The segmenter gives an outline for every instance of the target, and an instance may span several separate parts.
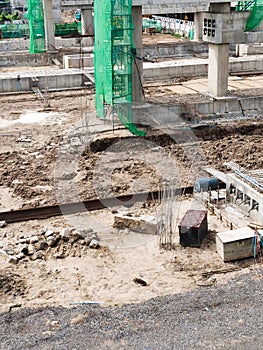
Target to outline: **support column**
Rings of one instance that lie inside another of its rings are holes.
[[[203,21],[204,13],[196,12],[198,13],[194,13],[194,41],[202,41]]]
[[[45,34],[46,50],[52,50],[56,49],[55,44],[54,24],[53,13],[52,4],[52,0],[43,0],[44,20]]]
[[[208,78],[208,90],[211,95],[219,97],[226,96],[228,89],[229,64],[229,44],[215,44],[209,43],[209,55]]]
[[[81,9],[81,19],[82,31],[82,35],[89,35],[94,36],[94,18],[93,14],[92,9]]]
[[[209,55],[208,78],[208,92],[213,96],[221,97],[227,95],[228,87],[229,65],[229,43],[217,44],[209,43]],[[228,3],[210,3],[210,12],[215,13],[230,13],[230,2]]]
[[[132,98],[133,102],[142,102],[143,98],[143,91],[142,87],[143,75],[143,59],[135,59],[135,63],[133,64],[132,83]],[[133,23],[134,27],[133,40],[136,50],[136,56],[142,58],[143,53],[142,42],[142,6],[132,6],[132,15]]]

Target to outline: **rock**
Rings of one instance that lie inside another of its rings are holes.
[[[40,239],[36,236],[32,236],[30,239],[30,243],[33,244],[37,243],[39,240]]]
[[[9,258],[8,262],[12,264],[17,264],[18,263],[18,259],[14,256],[13,256],[9,257]]]
[[[16,257],[19,261],[20,260],[24,258],[25,257],[24,253],[21,252],[17,254]]]
[[[86,235],[85,236],[85,231],[75,230],[72,232],[73,237],[79,238],[80,239],[84,239]]]
[[[42,251],[38,251],[36,252],[31,256],[31,260],[36,261],[34,260],[41,259],[43,258],[43,252]]]
[[[48,237],[48,238],[47,242],[49,247],[55,247],[59,241],[59,237],[57,236],[55,237]]]
[[[1,240],[0,243],[0,249],[4,247],[4,244]]]
[[[14,251],[12,246],[8,245],[7,245],[3,247],[3,250],[9,255],[14,255]]]
[[[54,258],[59,259],[64,259],[65,258],[65,254],[62,252],[57,252],[59,253],[54,254]]]
[[[72,326],[73,325],[82,324],[86,321],[87,317],[87,316],[83,314],[80,314],[72,318],[70,322]]]
[[[88,237],[87,237],[86,236],[83,242],[85,245],[89,246],[90,242],[91,244],[92,238]]]
[[[26,243],[26,244],[30,243],[30,239],[28,238],[20,238],[19,243],[23,243],[22,244]]]
[[[52,230],[48,230],[45,232],[45,236],[48,237],[54,234],[54,231]]]
[[[28,251],[27,255],[32,255],[36,252],[35,247],[31,244],[29,244],[28,247]]]
[[[96,239],[92,239],[90,243],[89,244],[89,248],[93,249],[97,249],[100,248],[100,244],[99,243]]]
[[[61,231],[60,235],[61,239],[65,240],[63,241],[68,241],[70,238],[71,230],[69,228],[65,228]]]
[[[35,250],[38,251],[47,249],[48,245],[47,242],[43,241],[41,241],[35,244]]]
[[[0,221],[0,228],[2,228],[6,226],[6,221]]]
[[[22,253],[25,255],[28,255],[28,245],[26,244],[22,244],[24,245],[20,245],[17,250],[18,250],[19,253],[17,254]]]

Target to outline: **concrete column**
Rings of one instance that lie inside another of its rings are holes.
[[[208,79],[208,91],[212,96],[221,97],[226,95],[228,90],[229,63],[229,44],[217,44],[209,43],[209,56]],[[215,13],[230,13],[230,2],[228,3],[210,3],[210,12]]]
[[[143,98],[143,91],[142,87],[143,75],[143,60],[141,59],[135,58],[135,63],[133,64],[132,83],[132,98],[133,102],[142,102]],[[134,27],[133,40],[136,50],[136,56],[141,58],[143,53],[142,44],[142,6],[132,6],[132,15],[133,23]]]
[[[198,12],[194,14],[194,41],[202,41],[203,21],[204,13],[198,13]]]
[[[55,41],[54,26],[53,13],[52,4],[52,0],[43,0],[44,20],[45,32],[46,50],[54,50],[55,48]]]
[[[229,44],[215,44],[209,43],[209,55],[208,78],[208,89],[209,93],[213,96],[221,97],[226,95],[228,90],[228,86],[229,64]]]
[[[82,31],[82,35],[89,35],[93,36],[94,34],[94,17],[92,11],[92,9],[81,9],[81,19]]]

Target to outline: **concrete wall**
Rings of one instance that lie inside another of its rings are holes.
[[[144,63],[144,68],[143,73],[144,81],[171,80],[175,78],[182,77],[196,77],[207,76],[208,70],[208,60],[204,59],[195,59],[197,60],[181,61],[170,61],[159,63]],[[241,57],[237,58],[230,58],[230,62],[229,65],[230,69],[230,73],[235,73],[245,71],[254,72],[252,71],[263,70],[263,63],[262,56],[250,56],[245,58]]]
[[[263,53],[263,44],[240,44],[239,47],[239,56],[243,56],[254,55],[262,55]]]
[[[17,51],[29,50],[29,46],[30,44],[29,39],[8,39],[10,40],[5,39],[0,41],[0,52],[2,53],[6,53],[10,52]],[[56,48],[65,48],[80,47],[79,40],[78,38],[63,38],[57,37],[56,36],[55,41]],[[89,47],[93,45],[93,39],[91,38],[82,38],[82,47]]]
[[[149,55],[150,58],[171,57],[183,57],[197,55],[208,54],[208,44],[206,43],[192,42],[179,42],[181,43],[177,43],[169,44],[169,43],[161,45],[160,44],[156,45],[148,45],[143,47],[143,56]]]
[[[37,79],[38,83],[37,85],[40,90],[52,90],[63,89],[78,88],[84,86],[85,77],[82,71],[69,72],[65,71],[61,75],[61,71],[56,72],[58,73],[45,74],[45,72],[36,74],[35,75],[22,73],[20,75],[20,81],[18,82],[16,74],[5,74],[6,77],[2,77],[0,80],[0,93],[20,92],[27,91],[31,91],[32,79]]]
[[[94,56],[93,54],[91,55],[67,55],[63,56],[63,68],[67,69],[72,68],[78,68],[93,67],[94,65]]]
[[[239,98],[233,96],[233,99],[225,98],[217,100],[213,100],[202,102],[188,103],[182,104],[165,103],[155,104],[142,104],[134,107],[133,112],[133,119],[134,123],[156,127],[164,125],[168,123],[182,125],[187,120],[191,121],[208,120],[220,118],[233,118],[240,117],[242,113],[240,105]],[[247,116],[254,116],[263,112],[263,100],[261,96],[255,96],[257,97],[241,98],[240,100]]]
[[[32,67],[37,66],[47,66],[51,64],[51,56],[47,54],[43,53],[44,54],[31,54],[27,53],[29,54],[18,54],[14,55],[10,54],[6,55],[0,55],[0,67],[21,66],[28,66]]]

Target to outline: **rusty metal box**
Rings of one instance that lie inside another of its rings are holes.
[[[207,217],[207,211],[201,210],[188,210],[183,217],[180,222],[178,226],[179,228],[180,244],[185,247],[200,247],[204,237],[207,233],[208,228]]]

